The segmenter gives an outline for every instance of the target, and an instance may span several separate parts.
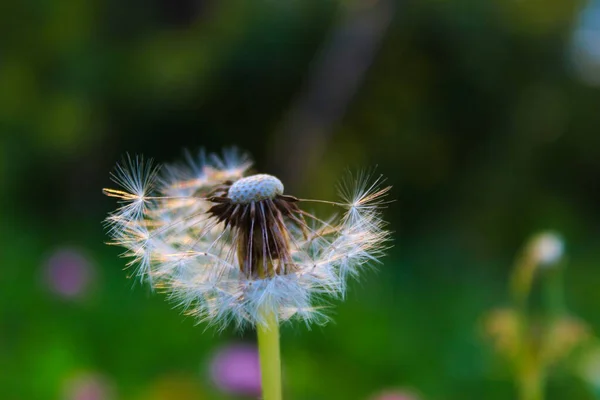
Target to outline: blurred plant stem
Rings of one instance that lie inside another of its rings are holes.
[[[544,396],[544,367],[539,356],[539,348],[534,341],[529,338],[529,332],[528,325],[526,320],[522,320],[521,328],[522,341],[521,354],[519,354],[518,361],[516,368],[518,390],[519,394],[518,398],[521,400],[543,400]]]
[[[270,311],[265,313],[265,324],[259,324],[257,328],[258,344],[260,361],[261,379],[263,400],[282,400],[281,373],[280,349],[279,336],[279,322],[276,315]]]
[[[564,297],[563,270],[562,265],[558,265],[546,271],[545,270],[543,286],[544,304],[548,317],[552,323],[566,313]]]
[[[514,310],[518,323],[518,344],[514,367],[520,400],[543,400],[547,368],[551,360],[547,357],[554,340],[551,333],[565,315],[563,292],[562,268],[557,264],[561,256],[551,259],[548,255],[548,234],[541,234],[533,237],[517,260],[510,281],[510,287]],[[529,302],[536,275],[540,275],[543,295],[544,321],[534,320],[529,309]]]
[[[524,400],[543,400],[544,396],[544,380],[538,364],[534,363],[530,366],[525,366],[526,368],[521,371],[519,385],[519,399]]]
[[[531,256],[531,252],[526,251],[517,261],[511,279],[511,292],[515,310],[519,324],[519,333],[520,339],[519,354],[517,355],[515,368],[517,388],[520,400],[543,400],[544,394],[542,375],[543,366],[541,365],[535,343],[530,336],[531,328],[530,317],[528,307],[528,301],[533,285],[533,280],[537,267],[536,260]]]
[[[273,153],[272,166],[288,188],[307,183],[300,180],[299,171],[303,171],[322,158],[328,142],[332,135],[336,125],[343,117],[356,92],[360,87],[387,33],[399,2],[391,0],[378,0],[372,1],[352,0],[347,2],[340,2],[339,15],[330,35],[318,53],[305,85],[284,117],[273,142]]]
[[[511,289],[513,301],[517,309],[522,313],[526,313],[527,301],[533,284],[533,280],[537,265],[534,259],[527,254],[524,254],[517,262],[511,278]]]

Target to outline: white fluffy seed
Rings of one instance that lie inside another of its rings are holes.
[[[233,183],[228,192],[228,197],[236,204],[248,204],[250,203],[268,199],[273,199],[278,195],[283,194],[284,187],[281,181],[272,175],[264,174],[255,175],[240,179]]]

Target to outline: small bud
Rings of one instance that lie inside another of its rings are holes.
[[[540,266],[547,266],[555,264],[562,258],[564,251],[564,243],[561,236],[553,232],[542,232],[532,238],[529,247],[530,254],[533,260]]]

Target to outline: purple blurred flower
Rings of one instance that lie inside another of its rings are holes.
[[[91,374],[83,374],[75,376],[67,381],[64,388],[64,400],[110,400],[115,398],[113,386],[110,383],[107,378],[98,374]]]
[[[258,396],[261,394],[260,371],[258,351],[256,347],[252,345],[240,344],[234,344],[219,349],[211,361],[211,372],[212,378],[216,385],[223,391],[239,395]]]
[[[93,268],[90,262],[82,253],[74,249],[65,248],[56,250],[45,262],[44,269],[46,282],[51,291],[65,298],[73,298],[80,297],[84,294],[92,279],[93,272]]]
[[[369,400],[420,400],[415,393],[411,391],[401,390],[385,390],[369,398]]]

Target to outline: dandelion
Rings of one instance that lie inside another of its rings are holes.
[[[389,236],[380,212],[390,187],[383,187],[383,178],[371,179],[367,173],[351,177],[340,186],[341,201],[337,202],[296,198],[285,193],[283,183],[274,176],[265,174],[247,175],[252,163],[248,157],[234,150],[227,150],[220,156],[202,152],[195,158],[187,154],[187,164],[168,165],[159,173],[152,163],[142,159],[128,157],[118,168],[112,179],[123,189],[104,189],[105,194],[119,199],[122,205],[106,219],[113,243],[127,248],[124,254],[132,259],[128,265],[136,267],[134,275],[150,283],[152,287],[164,291],[190,315],[197,317],[198,321],[217,325],[222,328],[230,324],[240,327],[249,325],[256,327],[258,334],[264,399],[280,399],[279,324],[293,318],[309,323],[326,321],[322,304],[324,297],[344,297],[347,277],[358,275],[362,266],[378,260],[386,249]],[[338,213],[326,219],[319,218],[300,207],[309,203],[323,203],[339,209]]]
[[[544,396],[549,376],[554,368],[568,361],[571,356],[588,343],[591,336],[589,326],[583,321],[570,315],[565,305],[562,270],[564,265],[564,241],[558,233],[547,231],[532,236],[517,259],[511,277],[512,307],[491,311],[485,319],[485,329],[500,354],[507,358],[512,369],[519,393],[518,398],[525,400],[541,400]],[[531,307],[532,291],[536,278],[540,280],[539,284],[542,294],[541,309]]]

